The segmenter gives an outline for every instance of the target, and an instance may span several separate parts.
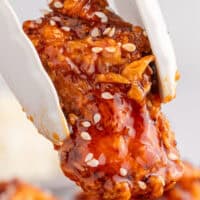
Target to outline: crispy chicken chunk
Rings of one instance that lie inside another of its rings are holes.
[[[161,103],[159,96],[156,71],[154,65],[155,58],[152,54],[148,39],[142,28],[134,26],[124,21],[107,8],[107,2],[103,0],[67,0],[63,1],[54,0],[49,4],[53,11],[38,20],[24,22],[24,30],[31,40],[39,53],[42,62],[53,82],[60,98],[61,105],[71,128],[72,133],[70,138],[66,140],[60,148],[62,169],[66,176],[75,181],[86,192],[101,196],[102,199],[113,199],[128,200],[132,197],[139,197],[156,198],[161,196],[165,190],[169,189],[182,176],[182,166],[174,137],[168,122],[160,111]]]
[[[177,184],[175,188],[169,191],[165,194],[163,198],[159,199],[162,200],[199,200],[200,198],[200,169],[198,168],[193,167],[191,164],[187,163],[185,163],[185,169],[184,174],[180,181]]]
[[[156,200],[199,200],[200,198],[200,169],[198,168],[193,167],[192,165],[187,162],[185,162],[184,173],[183,177],[180,179],[174,188],[166,192],[163,197],[162,197]],[[99,196],[95,195],[91,196],[91,195],[86,193],[82,193],[77,196],[76,200],[101,200],[101,198]],[[145,198],[134,198],[130,200],[148,200]]]
[[[27,184],[21,182],[17,180],[13,180],[9,182],[0,182],[0,200],[56,200],[54,197],[46,193],[44,193],[38,189],[31,186]]]

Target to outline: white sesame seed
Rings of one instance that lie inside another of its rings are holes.
[[[92,37],[96,37],[100,36],[100,30],[96,27],[92,29],[91,34]]]
[[[122,47],[123,49],[129,52],[134,52],[136,49],[136,45],[132,43],[125,43],[127,44],[123,44]]]
[[[35,28],[35,23],[31,22],[30,21],[29,28]]]
[[[61,21],[61,18],[57,16],[55,16],[51,18],[53,20],[59,22]]]
[[[138,185],[140,189],[145,190],[147,189],[147,187],[146,183],[142,181],[138,181]]]
[[[65,26],[64,25],[61,29],[67,32],[71,31],[70,30],[70,27]]]
[[[51,26],[55,26],[56,24],[57,23],[53,20],[50,20],[50,24]]]
[[[88,166],[93,167],[97,167],[99,165],[99,161],[95,159],[93,159],[87,162],[87,164]]]
[[[47,9],[42,9],[40,10],[43,15],[47,15],[53,10]]]
[[[143,34],[146,38],[147,36],[147,32],[145,31],[143,31]]]
[[[92,140],[92,139],[89,133],[84,131],[82,132],[81,133],[81,138],[84,140],[88,141]]]
[[[122,44],[123,43],[119,42],[117,43],[120,48],[122,45]]]
[[[105,29],[103,33],[103,35],[108,35],[110,33],[111,29],[110,27],[109,27]]]
[[[162,176],[158,176],[158,178],[162,184],[164,187],[165,185],[165,181],[163,177]]]
[[[108,92],[103,92],[105,93],[101,93],[103,94],[101,95],[103,99],[109,99],[107,100],[112,99],[113,99],[113,95],[112,94]]]
[[[94,155],[92,153],[88,153],[86,157],[85,158],[85,162],[87,162],[91,160],[92,160]]]
[[[71,68],[71,69],[75,69],[76,67],[75,63],[69,58],[67,56],[66,59],[67,64],[69,64]]]
[[[120,168],[120,175],[122,176],[126,176],[128,173],[128,171],[124,168]]]
[[[114,26],[109,33],[108,35],[109,37],[113,37],[115,34],[116,28]]]
[[[85,121],[83,122],[82,123],[83,127],[88,128],[92,125],[91,124],[89,121]]]
[[[108,17],[102,12],[96,12],[93,14],[100,18],[102,23],[107,23],[108,21]]]
[[[93,47],[92,50],[93,53],[99,53],[103,51],[103,48],[99,47]]]
[[[57,1],[55,2],[54,3],[54,7],[58,9],[63,8],[63,4],[61,2]]]
[[[94,120],[95,125],[97,123],[101,120],[101,114],[97,113],[96,113],[93,118]]]
[[[171,152],[168,154],[168,158],[173,161],[175,161],[179,159],[177,155]]]
[[[110,53],[112,53],[116,52],[116,48],[114,47],[106,47],[105,50]]]
[[[36,21],[37,24],[42,24],[42,19],[40,18],[39,17]]]

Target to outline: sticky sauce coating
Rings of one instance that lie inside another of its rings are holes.
[[[174,188],[166,193],[160,200],[199,200],[200,198],[200,169],[192,166],[190,163],[186,162],[185,161],[184,170],[184,174],[183,176]]]
[[[31,186],[18,180],[11,180],[13,181],[5,182],[0,182],[0,199],[3,200],[56,200],[54,197],[47,193],[43,192],[37,188]]]
[[[186,162],[184,164],[184,173],[182,177],[177,183],[175,187],[165,193],[161,198],[155,200],[199,200],[200,198],[200,169],[193,166],[190,163]],[[95,195],[91,196],[91,195],[86,193],[82,193],[77,195],[76,200],[101,200],[101,198],[100,197]],[[145,198],[133,198],[130,200],[145,200]]]
[[[134,197],[143,197],[151,199],[159,197],[167,190],[175,184],[182,174],[182,166],[174,137],[168,122],[160,111],[161,104],[158,92],[157,79],[154,62],[155,58],[152,54],[148,39],[143,29],[127,23],[108,9],[105,1],[95,0],[91,1],[85,0],[78,1],[72,0],[59,1],[54,0],[49,4],[53,11],[38,20],[24,22],[24,29],[36,48],[43,64],[51,78],[57,90],[63,110],[70,125],[72,136],[60,147],[61,157],[61,167],[66,176],[77,183],[85,192],[99,196],[103,199],[113,199],[128,200]]]

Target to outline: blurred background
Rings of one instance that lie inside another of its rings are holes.
[[[169,119],[175,132],[181,154],[183,158],[187,159],[200,166],[200,157],[199,155],[200,147],[199,143],[200,139],[199,131],[200,119],[199,115],[200,111],[200,90],[198,89],[200,85],[200,63],[199,59],[200,55],[200,11],[199,13],[200,4],[200,0],[194,0],[190,1],[186,0],[159,0],[172,38],[176,53],[179,67],[182,77],[179,83],[176,100],[169,104],[163,106],[165,113]],[[41,184],[45,183],[49,187],[56,188],[60,188],[68,186],[71,187],[68,181],[64,179],[58,165],[58,157],[51,144],[41,136],[37,134],[35,129],[31,123],[27,120],[22,112],[20,112],[20,108],[11,110],[5,106],[5,100],[0,99],[0,179],[3,179],[16,176],[22,177],[23,179]],[[10,0],[21,22],[27,19],[33,19],[41,16],[41,10],[46,8],[47,0]],[[51,184],[54,179],[59,180],[56,184]]]

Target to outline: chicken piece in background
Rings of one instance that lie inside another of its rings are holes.
[[[182,178],[175,187],[175,188],[166,193],[160,200],[199,200],[200,198],[200,169],[192,166],[192,165],[186,162],[185,163],[185,170],[184,174]]]
[[[37,188],[17,180],[13,180],[9,182],[1,182],[0,185],[0,200],[56,200],[50,193],[41,191],[41,190]]]

